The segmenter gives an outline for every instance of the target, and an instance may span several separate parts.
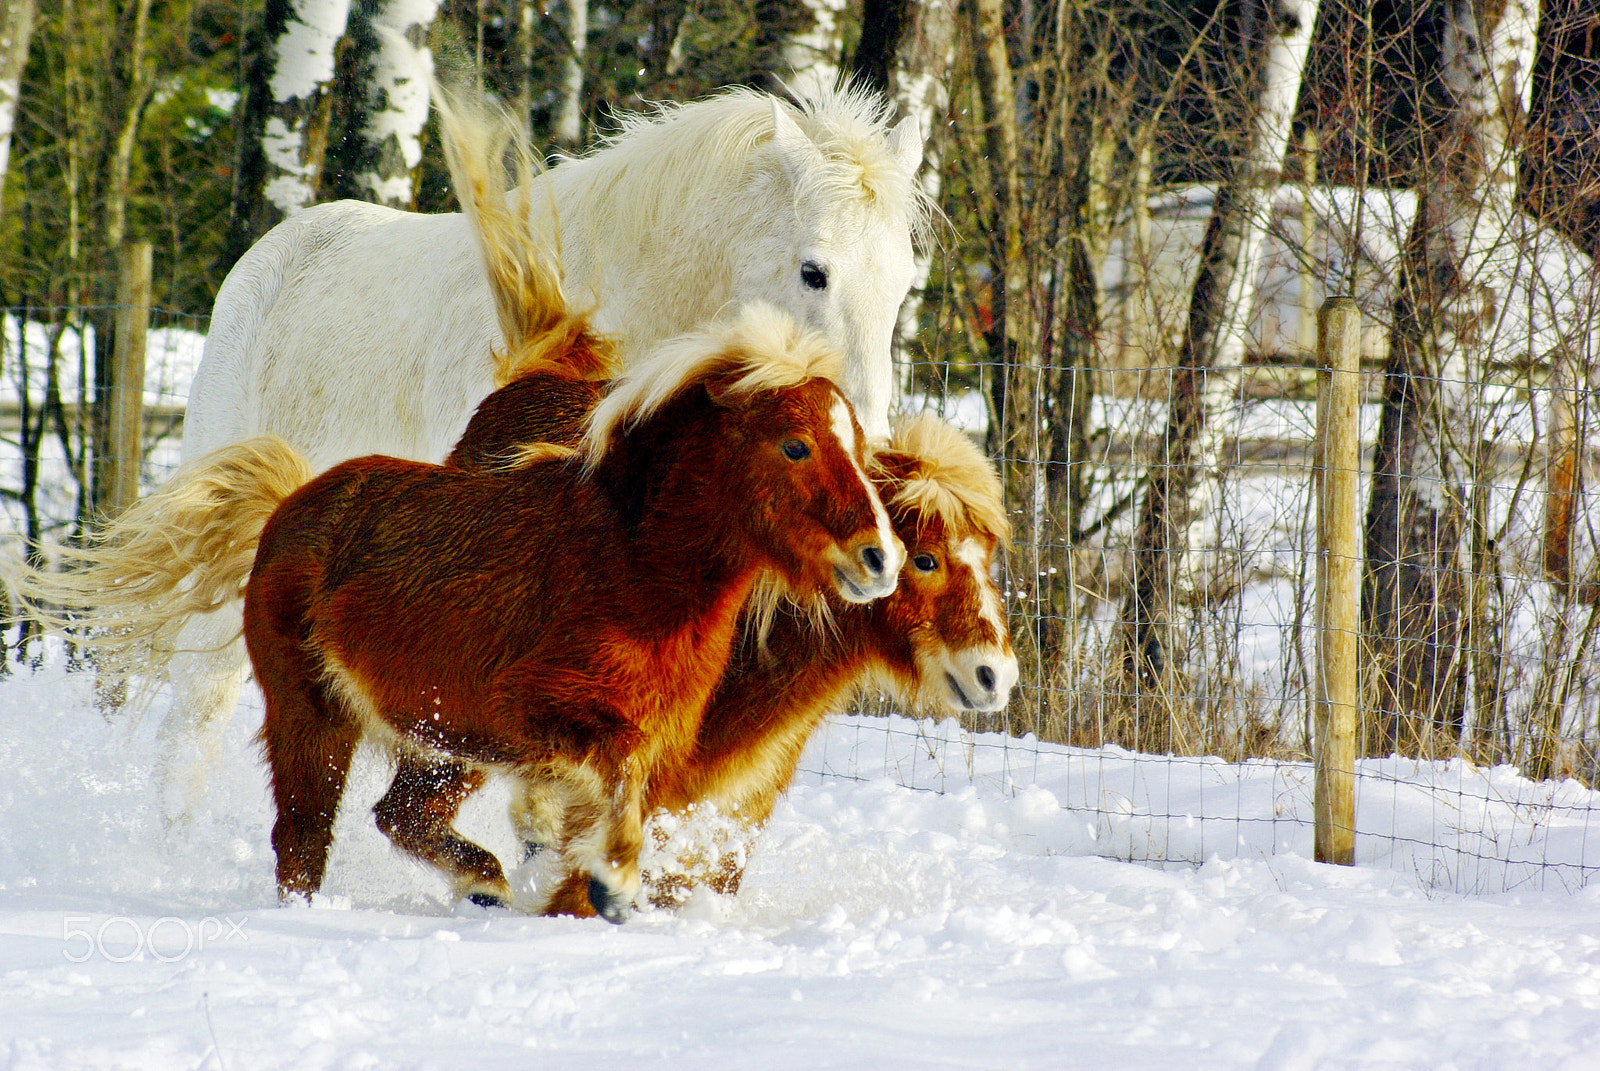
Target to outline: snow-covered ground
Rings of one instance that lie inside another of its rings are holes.
[[[1600,883],[1582,884],[1600,864],[1600,828],[1589,828],[1592,794],[1574,785],[1526,786],[1509,771],[1392,761],[1366,766],[1358,800],[1358,866],[1345,870],[1311,863],[1309,771],[1296,764],[1180,761],[963,734],[947,723],[842,719],[813,744],[796,785],[753,852],[744,890],[730,900],[704,894],[676,914],[644,910],[620,928],[598,921],[532,918],[445,903],[441,882],[391,852],[366,813],[387,771],[364,752],[342,816],[325,896],[317,908],[279,908],[274,899],[264,770],[249,739],[261,715],[251,695],[228,727],[229,746],[187,821],[166,829],[153,779],[162,699],[139,721],[101,716],[85,676],[65,673],[59,657],[0,685],[0,1065],[11,1068],[321,1068],[798,1067],[1593,1068],[1600,1017]],[[491,786],[462,816],[468,833],[508,853],[503,794]]]

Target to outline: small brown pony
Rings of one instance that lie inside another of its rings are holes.
[[[576,457],[548,456],[507,472],[477,472],[381,457],[355,459],[328,471],[287,498],[263,529],[245,600],[245,641],[265,702],[264,741],[278,814],[273,833],[280,894],[309,894],[319,888],[350,757],[364,732],[375,731],[410,747],[509,773],[561,798],[565,860],[586,878],[587,897],[598,914],[619,922],[638,889],[644,787],[653,770],[693,748],[706,700],[729,660],[738,614],[764,569],[794,592],[832,590],[847,602],[868,601],[892,592],[904,553],[862,468],[859,426],[834,382],[838,355],[775,309],[753,305],[736,321],[680,338],[620,378],[591,416]]]
[[[867,607],[834,606],[823,623],[804,610],[778,610],[762,643],[747,637],[716,689],[692,751],[654,766],[646,786],[646,814],[663,809],[684,813],[707,805],[757,829],[791,780],[804,744],[818,725],[863,681],[874,680],[908,705],[956,710],[997,710],[1006,704],[1017,674],[1000,594],[991,575],[996,549],[1009,533],[998,478],[987,460],[965,435],[927,416],[899,424],[892,442],[874,456],[874,481],[889,507],[896,533],[911,551],[894,594]],[[498,221],[503,201],[481,164],[493,152],[460,150],[464,133],[445,116],[453,179],[483,244],[491,286],[509,343],[500,363],[502,388],[483,401],[445,464],[474,471],[506,473],[569,449],[579,441],[587,411],[603,394],[602,379],[617,372],[600,339],[565,326],[548,296],[521,283],[528,273],[520,246],[497,240],[511,230]],[[393,785],[374,809],[380,828],[398,848],[443,870],[461,893],[480,903],[503,903],[509,891],[498,860],[454,831],[452,821],[463,801],[483,784],[484,772],[469,764],[403,750]],[[538,781],[527,781],[513,808],[513,822],[526,845],[562,847],[570,839],[558,793]],[[738,854],[727,851],[710,868],[689,859],[653,880],[653,899],[667,902],[699,879],[721,892],[735,892],[742,874]],[[576,869],[565,876],[543,906],[548,913],[592,914],[587,875]],[[469,123],[466,135],[486,127]]]
[[[792,778],[804,745],[818,726],[860,685],[871,681],[913,707],[992,711],[1005,706],[1018,672],[992,571],[996,550],[1009,534],[998,479],[986,458],[962,433],[931,417],[919,417],[899,424],[890,443],[873,457],[874,481],[909,555],[895,593],[868,606],[833,606],[825,621],[789,606],[777,612],[763,638],[742,643],[709,702],[693,750],[654,767],[645,790],[645,814],[668,811],[683,818],[708,809],[750,831],[762,827]],[[486,889],[488,854],[460,837],[451,824],[460,804],[484,782],[482,773],[462,763],[434,761],[404,753],[391,788],[375,808],[380,827],[397,847],[443,870],[460,889]],[[582,428],[571,414],[596,387],[536,368],[483,402],[447,463],[482,471],[510,468],[574,438]],[[741,844],[708,857],[702,845],[693,845],[666,870],[648,875],[653,903],[668,907],[698,883],[727,894],[736,891],[742,877]],[[568,839],[557,795],[537,781],[526,783],[513,808],[513,823],[531,852]],[[585,873],[565,873],[542,906],[545,913],[592,914]],[[548,444],[523,446],[516,437],[533,428]]]

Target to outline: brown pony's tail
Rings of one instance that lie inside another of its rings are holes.
[[[181,467],[161,489],[142,499],[92,537],[88,545],[62,550],[62,571],[48,572],[11,560],[0,560],[0,574],[21,606],[19,616],[34,621],[47,632],[70,637],[74,643],[96,649],[101,670],[111,675],[162,675],[172,657],[180,630],[193,615],[211,612],[239,599],[253,566],[260,532],[280,502],[315,475],[304,457],[278,437],[266,436],[227,446]]]
[[[481,249],[506,348],[495,354],[496,386],[502,386],[530,372],[552,372],[576,379],[596,381],[613,379],[621,370],[614,346],[592,330],[587,313],[572,310],[564,296],[559,265],[559,226],[552,205],[550,225],[535,227],[531,202],[537,165],[520,127],[504,110],[492,110],[479,98],[459,89],[435,87],[434,100],[439,115],[446,160],[458,200],[475,233]],[[516,173],[518,188],[508,195],[504,161],[509,154]],[[538,246],[540,237],[549,244],[545,251]]]

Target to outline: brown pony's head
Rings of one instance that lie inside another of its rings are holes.
[[[624,374],[593,412],[579,451],[589,472],[597,471],[608,456],[647,449],[698,449],[707,454],[702,492],[726,502],[729,529],[750,538],[790,592],[801,596],[831,589],[847,602],[865,603],[893,592],[905,553],[865,469],[863,437],[851,407],[835,384],[841,358],[819,334],[801,331],[788,314],[758,302],[746,307],[734,318],[672,340]],[[670,410],[695,413],[705,440],[688,446],[686,423],[650,428]]]
[[[908,554],[897,591],[877,609],[882,627],[908,639],[915,671],[912,679],[888,682],[920,705],[942,704],[956,710],[997,711],[1005,706],[1019,674],[995,574],[997,549],[1010,537],[997,474],[979,449],[963,433],[932,417],[920,416],[898,424],[887,447],[874,456],[875,479]]]

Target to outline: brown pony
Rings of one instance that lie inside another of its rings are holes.
[[[638,889],[643,790],[653,770],[693,748],[706,700],[729,660],[738,615],[763,569],[797,592],[831,590],[848,602],[868,601],[891,592],[904,554],[862,469],[859,426],[834,382],[838,355],[771,307],[751,306],[737,320],[677,339],[620,379],[591,415],[576,457],[549,456],[508,472],[477,472],[381,457],[355,459],[328,471],[287,498],[263,529],[245,600],[245,641],[265,701],[264,740],[278,816],[272,834],[280,895],[310,894],[320,887],[335,815],[354,746],[367,731],[478,767],[503,769],[561,799],[563,852],[598,914],[619,922]],[[509,886],[492,873],[479,898],[509,899]]]
[[[645,789],[645,814],[668,811],[682,818],[709,810],[748,830],[760,829],[790,782],[804,746],[816,728],[863,683],[872,681],[909,706],[957,711],[1001,709],[1018,675],[999,594],[991,574],[996,550],[1008,533],[998,479],[986,458],[964,435],[940,421],[922,416],[899,424],[890,443],[873,457],[874,481],[909,556],[894,594],[867,606],[833,605],[826,621],[793,606],[778,610],[763,638],[746,637],[710,699],[693,750],[655,766]],[[462,802],[482,784],[482,774],[462,763],[438,762],[403,754],[392,787],[375,808],[380,827],[397,847],[446,871],[459,887],[473,888],[481,861],[450,825]],[[521,448],[533,456],[558,446],[517,447],[518,429],[534,428],[556,444],[570,442],[582,426],[569,418],[585,388],[550,372],[536,371],[484,400],[448,462],[478,471],[517,466]],[[692,845],[666,870],[649,876],[652,902],[666,907],[699,882],[726,894],[738,890],[743,855],[736,844],[709,859],[700,845]],[[513,808],[513,822],[530,851],[568,839],[557,794],[537,781],[526,783]],[[586,875],[573,870],[562,876],[542,907],[548,913],[591,914]]]

